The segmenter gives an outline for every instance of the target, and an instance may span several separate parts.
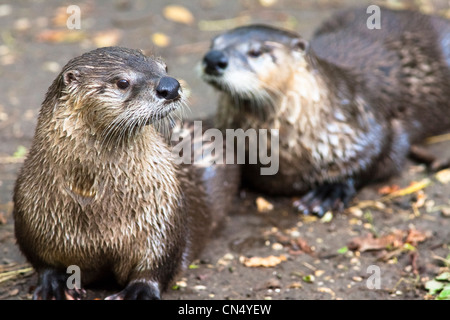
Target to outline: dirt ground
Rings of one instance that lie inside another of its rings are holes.
[[[358,195],[353,204],[360,207],[324,220],[301,216],[293,210],[291,198],[272,198],[243,189],[236,197],[233,210],[218,233],[208,244],[201,256],[162,298],[171,299],[428,299],[424,283],[438,274],[443,266],[438,257],[446,257],[450,252],[450,185],[417,163],[408,161],[401,175],[383,183],[366,187]],[[47,89],[64,64],[71,58],[98,46],[117,45],[141,49],[162,56],[168,65],[170,75],[183,80],[190,92],[191,118],[200,118],[214,113],[216,102],[215,92],[200,80],[196,67],[214,35],[241,24],[263,22],[297,30],[307,38],[321,21],[338,9],[356,4],[351,1],[246,0],[234,1],[216,0],[170,1],[170,4],[182,4],[194,17],[178,12],[179,23],[163,16],[163,9],[169,3],[163,0],[141,1],[79,1],[67,2],[53,1],[0,1],[0,116],[0,299],[29,299],[37,281],[36,274],[29,267],[15,244],[12,214],[12,190],[25,150],[30,146],[40,105]],[[377,202],[363,208],[364,200],[380,200],[379,189],[386,186],[408,187],[412,182],[430,179],[431,183],[420,191]],[[66,7],[74,2],[81,8],[81,30],[66,29]],[[431,151],[442,158],[450,158],[450,144],[448,140],[425,145]],[[422,10],[448,10],[448,1],[422,1]],[[103,298],[115,288],[101,288],[87,289],[87,299]],[[274,205],[271,211],[261,212],[256,205],[259,196]],[[373,265],[379,272],[380,287],[373,288]],[[249,262],[269,263],[267,267],[249,267]],[[395,1],[398,7],[419,1]],[[377,247],[378,241],[389,241],[382,248]],[[4,277],[9,270],[13,270],[11,279]],[[360,5],[368,1],[356,1]]]

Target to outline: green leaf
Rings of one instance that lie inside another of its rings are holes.
[[[315,277],[312,275],[307,275],[302,278],[305,282],[312,283],[315,281]]]
[[[445,284],[442,282],[441,282],[434,279],[431,280],[426,282],[425,287],[429,292],[431,295],[435,295],[436,294],[443,289]]]
[[[22,158],[26,155],[27,151],[27,150],[24,146],[20,145],[21,146],[18,146],[16,151],[14,152],[13,157],[14,158]]]
[[[199,267],[199,265],[194,264],[190,264],[188,268],[189,269],[198,269]]]
[[[347,246],[345,246],[337,250],[337,253],[341,254],[345,254],[349,250]]]
[[[333,217],[333,215],[331,211],[327,211],[324,215],[320,220],[322,223],[327,223],[332,221]]]
[[[408,243],[406,243],[403,245],[403,249],[410,251],[415,251],[416,249],[415,247]]]
[[[450,281],[450,272],[443,272],[443,273],[435,277],[436,280],[446,281]]]
[[[447,284],[440,293],[439,296],[435,299],[440,300],[450,300],[450,284]]]

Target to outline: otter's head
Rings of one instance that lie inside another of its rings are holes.
[[[68,118],[63,124],[67,127],[74,126],[88,128],[97,134],[105,136],[123,135],[131,131],[135,132],[146,125],[164,118],[170,113],[184,104],[184,100],[180,84],[176,79],[167,76],[167,69],[165,64],[162,60],[145,56],[141,51],[117,47],[105,47],[88,52],[69,61],[52,85],[49,90],[44,106],[49,105],[53,107],[52,114],[55,119]],[[48,103],[52,98],[55,103]]]
[[[263,25],[251,25],[234,29],[218,36],[213,39],[210,50],[204,57],[202,63],[202,78],[207,82],[222,91],[231,95],[234,99],[249,100],[259,104],[272,101],[278,96],[282,95],[288,88],[290,79],[299,61],[303,61],[307,43],[297,33]]]

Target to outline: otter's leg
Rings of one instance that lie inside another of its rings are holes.
[[[63,271],[58,270],[54,269],[45,269],[39,272],[39,283],[33,295],[33,300],[80,300],[84,294],[84,290],[78,288],[74,289],[68,289],[67,284],[68,275]]]
[[[340,212],[345,208],[356,193],[356,188],[352,179],[348,179],[346,182],[338,183],[329,183],[321,185],[309,192],[300,199],[294,202],[294,206],[296,209],[304,214],[314,214],[320,217],[324,215],[327,211]]]
[[[160,300],[160,292],[159,287],[157,283],[153,281],[141,280],[136,280],[130,282],[123,290],[115,294],[109,296],[104,299],[106,300]]]

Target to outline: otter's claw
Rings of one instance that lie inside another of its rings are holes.
[[[348,202],[352,199],[356,192],[353,181],[349,181],[348,183],[335,183],[325,184],[318,187],[309,192],[300,199],[294,202],[293,204],[296,209],[304,214],[314,214],[320,217],[324,215],[327,211],[340,212],[347,206]]]
[[[38,286],[34,292],[33,297],[34,300],[80,300],[85,294],[85,290],[77,288],[73,289],[69,289],[67,286],[67,275],[58,271],[54,270],[45,270],[39,274],[40,281]]]
[[[160,300],[160,293],[157,284],[153,282],[135,281],[137,282],[132,282],[127,285],[123,290],[115,294],[109,296],[104,299],[107,300]]]

